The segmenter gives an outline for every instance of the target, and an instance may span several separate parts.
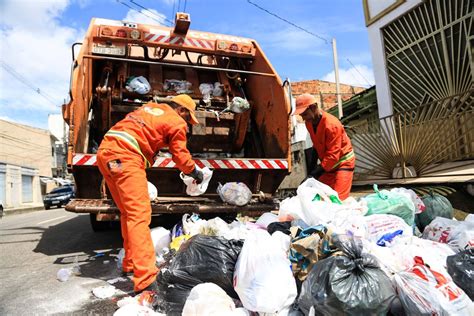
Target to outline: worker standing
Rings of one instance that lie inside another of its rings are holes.
[[[309,94],[302,94],[296,98],[296,110],[294,115],[300,115],[304,120],[320,162],[308,176],[312,176],[319,181],[326,184],[335,190],[338,194],[342,201],[348,197],[351,189],[354,169],[355,165],[355,157],[351,143],[341,123],[337,118],[321,109],[315,97]]]
[[[155,155],[161,148],[168,147],[176,166],[184,173],[192,177],[199,183],[203,181],[203,174],[196,166],[186,146],[187,123],[199,124],[194,114],[195,102],[187,95],[182,94],[172,98],[170,104],[159,104],[150,102],[130,113],[126,117],[111,128],[104,136],[97,154],[97,161],[98,167],[121,214],[121,230],[125,252],[122,266],[123,272],[133,272],[134,292],[139,293],[145,290],[157,291],[156,278],[158,270],[155,264],[156,258],[149,227],[151,220],[151,208],[147,185],[147,181],[145,169],[151,166]]]

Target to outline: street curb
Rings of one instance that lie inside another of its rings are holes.
[[[12,215],[24,214],[33,212],[38,211],[45,210],[44,207],[45,206],[35,206],[31,207],[16,208],[10,209],[4,209],[4,214],[3,212],[4,217]]]

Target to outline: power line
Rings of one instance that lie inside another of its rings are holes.
[[[157,14],[153,12],[149,9],[143,6],[139,3],[138,2],[133,0],[129,0],[129,1],[147,12],[148,12],[153,15],[172,25],[174,22],[170,20],[165,17],[158,15]]]
[[[184,5],[183,13],[184,12],[186,12],[187,0],[185,0]]]
[[[174,19],[175,15],[176,1],[177,0],[173,0],[173,3],[172,16]]]
[[[259,9],[283,21],[313,36],[323,41],[327,44],[330,44],[330,41],[325,38],[324,37],[314,33],[304,28],[299,26],[292,22],[268,10],[249,0],[246,1]]]
[[[249,0],[246,1],[259,9],[295,27],[319,39],[324,41],[326,44],[330,44],[329,40],[320,35],[314,33],[304,28],[299,26],[292,22],[268,10]],[[362,74],[355,65],[351,62],[349,58],[346,58],[347,60],[359,74],[368,84],[369,86],[373,86],[372,85]],[[354,79],[357,80],[353,75],[349,72]]]
[[[8,73],[28,87],[33,90],[47,100],[52,104],[55,106],[58,106],[53,97],[52,97],[48,94],[37,87],[28,80],[23,76],[16,71],[2,60],[0,60],[0,64]]]
[[[367,83],[369,86],[373,86],[372,85],[362,74],[354,64],[353,64],[349,58],[346,58],[347,60],[359,74]]]
[[[150,16],[147,14],[134,8],[128,4],[123,2],[120,0],[115,0],[119,3],[138,13],[143,15],[161,24],[164,22],[159,20],[158,20],[152,16]]]

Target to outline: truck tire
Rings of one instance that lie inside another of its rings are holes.
[[[48,205],[46,205],[44,206],[45,210],[49,210],[50,208],[50,206]]]
[[[111,227],[110,222],[106,221],[97,221],[96,216],[96,214],[90,213],[90,223],[93,231],[96,232],[103,232],[109,230]]]

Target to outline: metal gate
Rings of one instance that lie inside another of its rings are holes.
[[[474,159],[474,88],[465,93],[426,104],[416,108],[375,121],[369,121],[348,129],[348,134],[352,141],[357,158],[355,180],[372,180],[393,178],[393,172],[398,166],[402,172],[401,178],[416,176],[430,176],[433,172],[440,172],[440,163],[447,162],[453,162]],[[413,170],[412,174],[406,174]]]

